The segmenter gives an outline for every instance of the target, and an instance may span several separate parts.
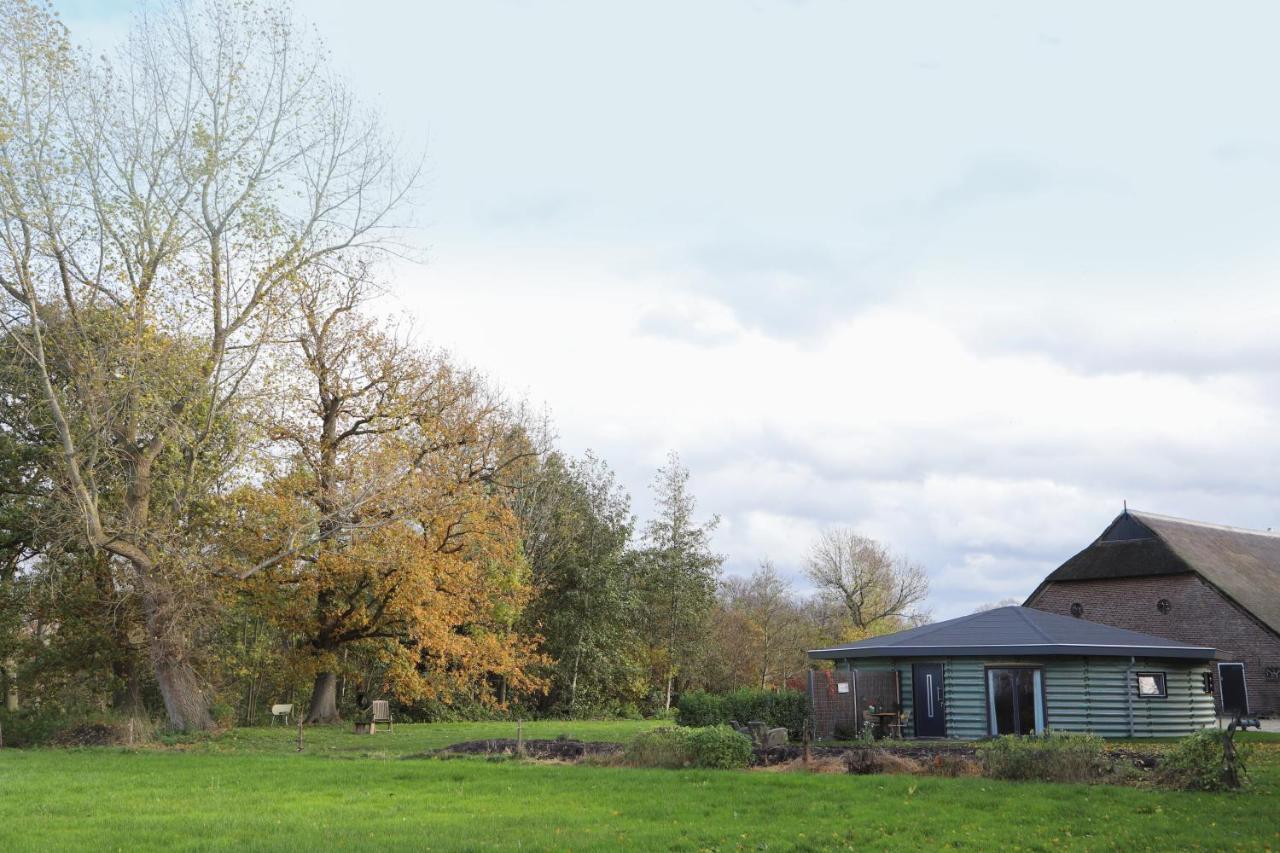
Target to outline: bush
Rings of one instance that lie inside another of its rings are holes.
[[[1186,790],[1219,791],[1237,788],[1246,782],[1244,763],[1248,757],[1248,745],[1234,744],[1235,758],[1234,767],[1228,764],[1223,733],[1213,729],[1205,729],[1179,741],[1159,760],[1156,772],[1157,781],[1164,786]]]
[[[692,764],[693,758],[690,738],[693,730],[683,728],[663,727],[641,733],[632,740],[626,751],[626,762],[634,766],[647,767],[680,768]]]
[[[36,709],[27,709],[16,713],[0,711],[0,725],[3,735],[3,743],[6,748],[22,748],[44,746],[74,747],[119,745],[128,746],[150,742],[156,740],[158,728],[155,722],[145,717],[132,718],[109,713],[69,716]]]
[[[631,766],[668,768],[699,767],[726,769],[745,767],[750,763],[752,752],[750,740],[725,725],[700,728],[664,727],[641,733],[628,745],[625,755],[625,762]]]
[[[21,748],[51,744],[59,732],[71,724],[66,717],[55,713],[42,713],[29,709],[16,712],[0,711],[0,726],[2,730],[4,747]]]
[[[699,767],[723,769],[743,768],[750,764],[752,756],[752,744],[750,739],[727,726],[719,725],[694,730],[688,735],[694,764]]]
[[[701,691],[689,691],[680,695],[677,705],[677,721],[680,726],[701,727],[726,724],[731,717],[728,713],[725,697]]]
[[[769,727],[785,727],[792,740],[801,740],[808,715],[808,698],[800,691],[772,691],[748,689],[741,689],[731,693],[720,695],[691,690],[679,697],[677,722],[684,726],[706,726],[727,724],[733,719],[743,724],[755,720],[764,721]]]
[[[1002,736],[978,745],[978,751],[985,775],[995,779],[1070,782],[1101,782],[1110,774],[1111,764],[1103,738],[1090,734],[1068,733],[1051,733],[1041,736]]]

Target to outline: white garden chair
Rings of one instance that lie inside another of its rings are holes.
[[[272,725],[278,719],[282,718],[284,723],[287,725],[294,706],[291,704],[276,704],[271,707],[272,720],[271,721]]]

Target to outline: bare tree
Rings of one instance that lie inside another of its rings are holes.
[[[212,449],[243,404],[260,354],[292,308],[289,284],[307,271],[353,249],[387,244],[389,216],[401,203],[415,176],[397,173],[395,148],[343,85],[325,72],[320,46],[299,35],[287,10],[228,0],[175,4],[161,15],[142,15],[116,61],[91,65],[73,49],[63,26],[44,8],[26,0],[0,0],[0,286],[6,299],[0,321],[36,376],[60,448],[60,487],[75,528],[91,547],[115,555],[129,566],[140,593],[152,663],[171,725],[186,730],[211,726],[206,695],[194,664],[193,603],[200,598],[206,555],[193,533],[201,501],[226,484],[226,447]],[[109,348],[94,327],[106,318],[119,325]],[[71,381],[56,382],[58,359],[74,367]]]
[[[929,593],[928,579],[924,569],[892,554],[885,546],[848,528],[833,528],[822,531],[812,546],[807,567],[808,576],[823,594],[838,601],[843,607],[854,628],[861,633],[874,633],[885,628],[896,629],[907,623],[923,621],[924,615],[919,608]]]
[[[777,571],[772,561],[765,559],[749,578],[727,578],[721,586],[721,618],[726,621],[735,635],[731,641],[738,649],[746,651],[752,677],[752,685],[761,689],[785,686],[786,678],[804,668],[804,620],[802,611],[790,585]]]
[[[1023,600],[1011,597],[1007,597],[997,601],[984,603],[976,607],[972,613],[978,613],[1011,606],[1021,606]]]

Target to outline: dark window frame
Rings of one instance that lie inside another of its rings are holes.
[[[1223,688],[1224,680],[1222,676],[1223,667],[1239,667],[1244,691],[1244,708],[1241,713],[1247,715],[1251,713],[1248,686],[1247,670],[1244,661],[1218,661],[1215,668],[1217,672],[1217,695],[1214,700],[1218,707],[1225,709],[1223,705]]]
[[[1168,699],[1168,683],[1166,671],[1140,671],[1135,673],[1134,689],[1138,698],[1146,700],[1159,699]],[[1145,676],[1157,678],[1161,692],[1154,694],[1146,694],[1141,691],[1140,679]]]
[[[1040,676],[1039,680],[1040,684],[1039,696],[1044,724],[1044,731],[1031,733],[1037,736],[1042,735],[1050,730],[1049,715],[1049,704],[1047,700],[1047,683],[1044,664],[1017,664],[1003,665],[996,663],[984,663],[983,676],[983,702],[986,739],[1001,736],[993,733],[993,720],[991,716],[990,675],[991,670],[1029,670],[1039,672]]]

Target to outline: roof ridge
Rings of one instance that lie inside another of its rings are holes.
[[[913,637],[927,636],[945,627],[979,615],[978,613],[973,613],[935,623],[919,626],[913,629],[906,629],[903,631],[866,638],[868,640],[890,636],[895,633],[904,633],[911,630]]]
[[[1044,640],[1047,642],[1054,642],[1039,626],[1035,624],[1028,614],[1028,608],[1020,607],[1012,607],[1029,627]]]
[[[1269,537],[1280,537],[1280,532],[1269,530],[1261,530],[1198,520],[1134,509],[1130,508],[1126,511],[1140,520],[1145,518],[1229,532]]]

